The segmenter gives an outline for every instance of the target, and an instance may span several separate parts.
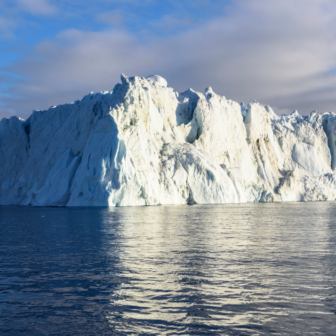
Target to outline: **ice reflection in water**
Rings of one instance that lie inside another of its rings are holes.
[[[130,334],[195,335],[252,335],[276,333],[281,334],[336,335],[335,269],[336,203],[283,204],[260,204],[180,207],[176,206],[104,209],[1,208],[0,267],[0,331],[10,334],[85,335],[105,334],[126,335]]]

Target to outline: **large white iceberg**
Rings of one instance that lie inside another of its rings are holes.
[[[182,93],[175,92],[162,77],[155,75],[146,78],[121,76],[122,83],[116,85],[113,91],[87,95],[80,101],[51,108],[45,111],[36,111],[25,121],[15,117],[2,119],[0,123],[0,205],[64,206],[134,206],[138,205],[227,203],[336,200],[336,116],[333,112],[317,115],[314,111],[308,116],[300,116],[296,111],[288,116],[277,116],[270,107],[254,102],[246,106],[217,95],[208,87],[203,94],[190,89]]]

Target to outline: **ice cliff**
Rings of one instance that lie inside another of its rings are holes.
[[[308,116],[300,116],[296,111],[288,116],[277,116],[270,107],[254,102],[246,106],[217,95],[208,87],[203,94],[190,89],[182,93],[175,92],[161,76],[151,76],[146,78],[121,76],[121,82],[111,92],[93,93],[74,103],[53,107],[45,111],[36,111],[25,121],[15,117],[2,119],[0,123],[0,205],[65,206],[132,206],[139,205],[301,201],[336,200],[336,115],[332,113],[317,115],[314,111]]]

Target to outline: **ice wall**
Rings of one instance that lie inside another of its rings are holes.
[[[317,115],[314,111],[308,116],[300,116],[296,111],[288,116],[277,116],[269,106],[263,106],[255,102],[246,106],[217,95],[208,87],[203,94],[190,89],[180,94],[167,86],[166,80],[159,76],[151,76],[146,78],[121,76],[121,82],[112,91],[86,95],[81,101],[52,108],[46,111],[35,112],[25,121],[16,117],[2,119],[0,123],[0,205],[69,206],[124,206],[174,204],[301,201],[336,200],[336,177],[334,171],[336,167],[336,115],[332,113]]]

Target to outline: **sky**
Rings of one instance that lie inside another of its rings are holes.
[[[255,100],[263,104],[271,105],[278,114],[289,113],[296,109],[304,116],[314,110],[319,112],[336,111],[336,1],[330,0],[115,0],[0,0],[0,118],[15,115],[25,119],[35,110],[47,109],[51,106],[75,101],[92,91],[96,92],[110,90],[120,81],[120,74],[143,76],[155,74],[163,76],[176,91],[181,92],[189,88],[202,92],[210,85],[216,93],[236,101],[248,103]]]

